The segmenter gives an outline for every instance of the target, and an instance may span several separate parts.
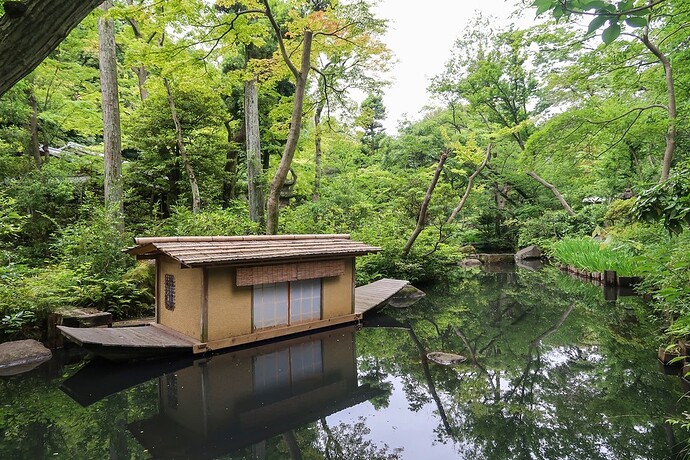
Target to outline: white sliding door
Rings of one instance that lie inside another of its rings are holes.
[[[258,329],[283,325],[288,325],[288,283],[277,283],[273,284],[265,284],[253,286],[253,323],[254,329]]]

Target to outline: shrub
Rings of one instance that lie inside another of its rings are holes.
[[[201,236],[224,235],[239,235],[256,234],[260,232],[259,225],[249,220],[249,213],[245,203],[239,201],[235,201],[232,208],[224,209],[217,208],[205,210],[194,215],[187,206],[175,206],[171,215],[156,232],[158,236],[162,235],[171,236],[183,236],[196,235]]]

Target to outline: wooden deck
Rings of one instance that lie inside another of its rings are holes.
[[[111,359],[125,359],[158,356],[176,353],[202,353],[320,329],[360,321],[365,313],[385,303],[409,283],[403,280],[384,279],[355,289],[355,312],[347,315],[264,330],[245,335],[207,342],[200,342],[159,324],[152,323],[146,326],[101,328],[82,328],[61,326],[57,327],[65,337],[93,353]]]
[[[150,324],[146,326],[113,328],[78,328],[63,326],[57,326],[62,334],[88,351],[107,357],[115,359],[144,357],[180,353],[192,352],[194,347],[201,343],[191,338],[158,324]]]
[[[392,279],[384,279],[359,287],[355,288],[355,314],[361,318],[364,313],[383,304],[397,293],[410,282],[409,281]]]

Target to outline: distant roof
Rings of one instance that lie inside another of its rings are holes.
[[[239,265],[277,263],[299,260],[312,260],[359,256],[379,252],[381,248],[354,241],[346,234],[318,235],[270,235],[248,236],[201,236],[136,238],[136,246],[125,251],[140,258],[149,258],[159,254],[164,254],[178,261],[186,267],[194,267],[218,265]]]

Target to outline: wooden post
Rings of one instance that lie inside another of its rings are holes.
[[[62,322],[62,315],[58,313],[52,313],[48,315],[46,320],[47,324],[46,331],[46,336],[45,343],[47,347],[52,349],[59,348],[63,347],[63,336],[57,328]]]
[[[617,286],[604,285],[603,288],[604,293],[604,297],[606,301],[616,301],[618,297],[618,291]]]
[[[607,270],[605,271],[604,272],[604,284],[608,286],[616,286],[617,284],[617,275],[616,271],[611,270]]]

